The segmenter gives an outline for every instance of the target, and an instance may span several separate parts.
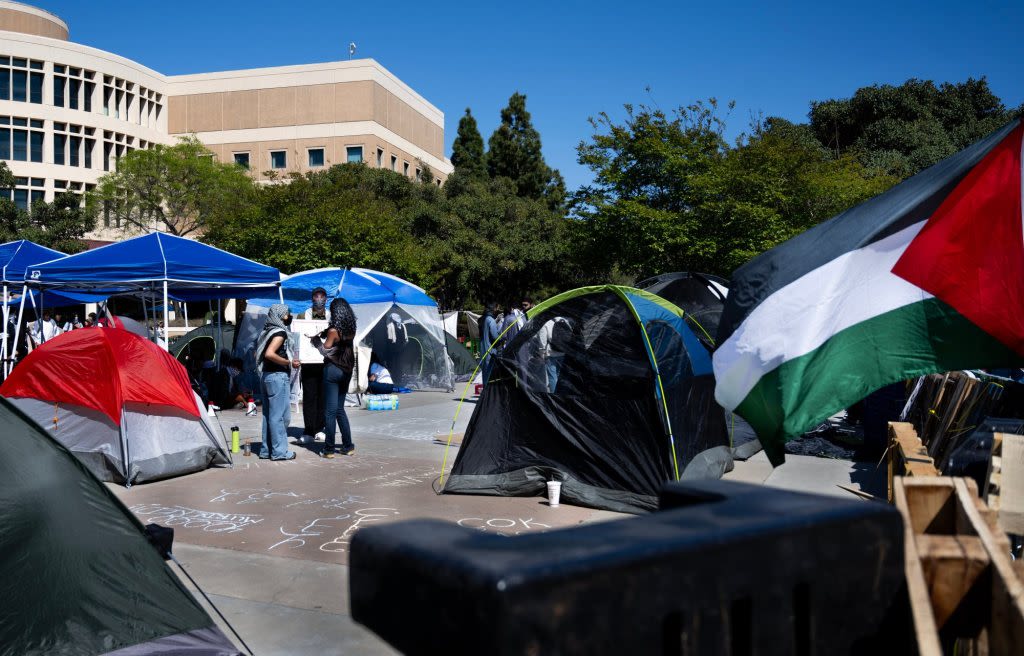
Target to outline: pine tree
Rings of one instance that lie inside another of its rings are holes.
[[[481,178],[486,175],[484,144],[475,119],[472,115],[469,107],[458,124],[457,135],[453,143],[451,161],[457,172],[468,177]]]
[[[491,178],[502,177],[510,178],[516,184],[519,196],[530,198],[552,200],[559,206],[562,199],[549,198],[549,192],[554,191],[557,195],[559,188],[564,197],[564,184],[558,184],[561,176],[546,165],[542,155],[540,135],[532,125],[530,114],[526,109],[526,96],[517,92],[511,96],[508,106],[501,111],[501,123],[492,135],[488,143],[487,169]]]

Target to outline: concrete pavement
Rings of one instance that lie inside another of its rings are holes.
[[[298,456],[294,461],[274,462],[236,454],[233,469],[214,469],[174,479],[125,488],[110,486],[144,523],[154,522],[175,527],[175,554],[257,654],[390,654],[395,652],[372,633],[350,620],[348,601],[348,544],[353,534],[368,524],[431,516],[484,531],[512,535],[628,516],[564,505],[551,509],[542,498],[520,498],[438,495],[432,490],[445,459],[445,447],[432,442],[437,434],[448,435],[460,406],[459,393],[419,392],[402,396],[399,410],[375,413],[361,408],[348,408],[357,454],[328,460],[318,456],[323,444],[292,445]],[[792,489],[851,497],[835,485],[839,483],[877,492],[876,480],[855,463],[789,455],[786,464],[773,470],[762,453],[737,465],[727,478]],[[237,424],[243,439],[259,440],[260,417],[245,417],[242,410],[219,413],[225,433]],[[453,431],[462,433],[474,408],[471,401],[462,404]],[[292,439],[301,433],[301,413],[292,411]],[[446,457],[449,469],[458,448],[452,446]]]

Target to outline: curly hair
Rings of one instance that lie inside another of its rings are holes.
[[[356,319],[353,311],[349,303],[343,297],[337,297],[330,303],[330,312],[329,325],[337,330],[342,335],[349,335],[354,336],[356,332]]]

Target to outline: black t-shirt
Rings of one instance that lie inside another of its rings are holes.
[[[263,365],[263,372],[265,373],[290,372],[290,366],[277,364],[264,356]],[[278,356],[287,360],[286,342],[284,340],[276,352]],[[283,339],[287,340],[286,334]]]

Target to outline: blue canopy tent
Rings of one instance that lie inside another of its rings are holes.
[[[435,301],[421,288],[396,276],[371,269],[334,267],[301,272],[285,277],[281,283],[281,299],[298,318],[310,307],[312,290],[322,286],[328,294],[328,302],[339,295],[352,305],[357,321],[356,342],[373,349],[384,360],[396,383],[411,387],[451,387],[451,373],[442,319]],[[249,299],[246,314],[239,329],[238,344],[247,345],[262,328],[266,307],[279,301],[276,297],[262,296]]]
[[[13,284],[18,288],[23,286],[26,267],[37,262],[64,257],[64,253],[48,248],[27,240],[17,240],[0,245],[0,275],[2,275],[3,295],[3,343],[0,349],[6,373],[8,356],[8,331],[10,315],[9,306],[13,300],[9,289]]]
[[[32,263],[26,267],[23,279],[26,288],[56,290],[62,293],[82,293],[108,296],[127,294],[150,296],[162,295],[164,308],[164,334],[168,329],[166,308],[171,297],[186,301],[249,297],[280,292],[280,272],[276,269],[193,240],[156,232],[70,256]]]

